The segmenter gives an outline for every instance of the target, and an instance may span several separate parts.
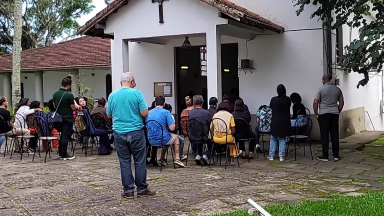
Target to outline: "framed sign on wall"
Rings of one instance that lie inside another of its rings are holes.
[[[172,87],[172,82],[154,82],[154,97],[162,96],[165,97],[171,97],[173,96]]]

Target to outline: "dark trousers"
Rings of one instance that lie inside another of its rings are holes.
[[[62,126],[62,133],[60,138],[59,151],[59,156],[61,157],[65,157],[67,154],[68,143],[70,140],[73,133],[73,123],[63,121]]]
[[[213,145],[212,141],[207,139],[203,142],[207,144],[207,149],[204,153],[203,150],[204,144],[200,143],[201,144],[194,144],[195,148],[196,149],[195,154],[201,156],[206,155],[208,159],[211,157],[211,153]]]
[[[252,131],[249,131],[249,136],[245,138],[251,138],[253,139],[250,139],[249,144],[249,152],[250,152],[254,153],[255,147],[256,146],[255,135]],[[239,149],[243,151],[245,151],[245,142],[243,141],[239,141]],[[241,137],[238,138],[241,139]]]
[[[100,139],[100,143],[99,154],[103,154],[110,153],[112,149],[112,148],[109,142],[108,132],[105,130],[99,129],[95,129],[95,131],[94,136],[98,136]]]
[[[334,157],[338,158],[339,156],[339,115],[337,114],[321,114],[323,115],[319,115],[318,120],[320,129],[321,137],[321,141],[323,152],[323,156],[328,157],[329,155],[328,150],[329,152],[329,135],[331,136],[332,146],[332,152]]]
[[[114,133],[116,149],[120,164],[122,184],[125,192],[133,192],[135,188],[134,185],[136,185],[138,192],[142,192],[146,190],[148,185],[146,182],[147,173],[146,162],[146,147],[144,131],[142,130],[138,130],[122,134]],[[131,166],[132,155],[134,160],[135,172],[135,177],[133,176]]]

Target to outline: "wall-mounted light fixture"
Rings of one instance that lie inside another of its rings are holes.
[[[224,69],[224,72],[230,72],[230,70],[228,69]]]
[[[187,66],[181,66],[181,69],[184,70],[188,70],[190,68]]]
[[[92,76],[95,76],[95,73],[91,73]]]
[[[28,79],[28,76],[23,77],[26,79]]]
[[[185,37],[185,39],[182,45],[182,48],[190,48],[191,46],[191,44],[189,40],[189,37]]]

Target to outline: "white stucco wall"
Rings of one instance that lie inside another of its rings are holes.
[[[83,74],[82,79],[83,85],[90,88],[92,91],[87,94],[88,95],[95,99],[102,97],[106,98],[106,76],[107,74],[111,74],[111,70],[109,69],[80,69],[78,73]],[[92,76],[92,74],[93,73],[96,75]]]
[[[349,74],[344,73],[344,71],[336,70],[336,77],[340,82],[340,87],[343,91],[345,102],[345,110],[352,109],[360,107],[364,107],[364,110],[368,112],[372,120],[372,124],[370,121],[367,113],[365,113],[365,125],[367,130],[373,130],[374,128],[377,130],[384,130],[384,117],[381,106],[383,82],[382,81],[382,73],[379,74],[373,73],[370,74],[370,79],[369,83],[365,86],[358,89],[357,85],[360,80],[363,79],[363,75],[353,72]],[[354,28],[350,36],[350,28],[347,26],[343,26],[343,41],[344,45],[348,45],[350,41],[355,39],[359,37],[358,29]]]
[[[0,91],[0,95],[3,96],[4,96],[3,87],[3,76],[0,72],[0,85],[1,83]]]

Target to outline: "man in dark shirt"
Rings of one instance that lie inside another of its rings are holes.
[[[11,116],[9,111],[7,110],[6,109],[8,105],[8,102],[6,98],[4,97],[0,97],[0,115],[3,119],[0,122],[0,134],[3,134],[8,132],[12,130]],[[2,121],[4,120],[5,122]],[[1,143],[0,145],[1,147]]]
[[[212,118],[215,113],[216,115],[217,110],[218,100],[216,97],[211,97],[209,101],[209,104],[210,106],[208,110],[209,113],[211,118]]]
[[[74,156],[68,155],[67,151],[68,143],[73,133],[73,124],[74,122],[73,111],[77,110],[81,110],[81,107],[74,102],[74,98],[71,92],[67,91],[71,88],[72,81],[70,77],[67,77],[63,79],[61,84],[62,86],[58,91],[53,94],[53,99],[57,114],[59,114],[62,118],[62,125],[61,132],[62,132],[60,140],[59,149],[59,155],[62,160],[70,160],[75,158]]]
[[[201,165],[201,159],[203,159],[205,165],[208,165],[211,154],[212,143],[208,137],[209,133],[209,127],[211,119],[210,113],[202,108],[204,101],[203,96],[199,95],[195,95],[193,98],[194,109],[192,109],[189,113],[189,117],[188,115],[189,120],[195,118],[199,120],[203,127],[203,142],[207,144],[208,145],[208,149],[203,155],[203,145],[201,145],[197,146],[196,155],[196,156],[195,160],[197,165]],[[200,137],[193,138],[194,133],[190,131],[190,135],[189,135],[191,140],[199,140],[202,138]],[[193,128],[197,128],[195,127],[190,127],[190,129]]]
[[[229,107],[229,111],[231,114],[234,110],[234,103],[231,102],[231,95],[227,93],[226,92],[223,96],[222,104],[223,103],[227,103]]]

